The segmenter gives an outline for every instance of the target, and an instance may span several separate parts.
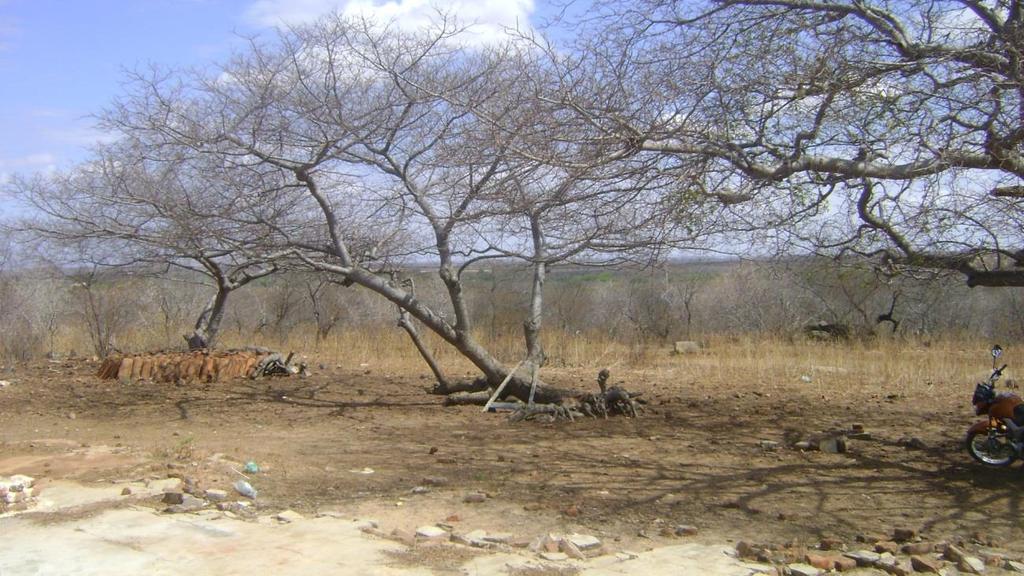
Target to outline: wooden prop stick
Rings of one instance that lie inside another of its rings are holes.
[[[490,398],[483,408],[483,412],[487,412],[493,403],[500,394],[519,368],[527,361],[524,359],[511,370]]]
[[[538,370],[537,363],[533,361],[532,366],[532,375],[531,388],[529,397],[528,402],[528,406],[532,407],[534,403],[534,399],[537,385],[537,374]]]

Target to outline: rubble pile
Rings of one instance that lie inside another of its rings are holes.
[[[276,375],[304,374],[306,370],[305,364],[291,365],[291,354],[287,359],[281,354],[264,349],[247,349],[220,351],[201,350],[190,352],[167,352],[133,355],[113,355],[104,359],[97,374],[100,379],[115,379],[125,382],[148,380],[160,382],[207,382],[222,381],[235,378],[253,378]]]
[[[0,514],[7,512],[22,511],[27,509],[33,505],[36,499],[35,488],[35,479],[31,477],[23,475],[15,475],[8,477],[0,476]]]

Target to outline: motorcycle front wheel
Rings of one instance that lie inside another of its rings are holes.
[[[990,434],[986,431],[980,432],[970,432],[966,439],[966,447],[971,456],[977,461],[987,465],[1001,467],[1010,465],[1016,458],[1015,451],[1006,433],[998,433]]]

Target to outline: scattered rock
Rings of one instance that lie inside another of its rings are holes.
[[[901,549],[904,554],[911,555],[923,555],[931,553],[933,550],[933,544],[926,542],[919,542],[904,545]]]
[[[559,552],[561,539],[551,534],[549,534],[539,539],[539,544],[538,551]]]
[[[395,528],[391,533],[391,537],[407,545],[412,546],[416,544],[416,535],[413,533],[406,530],[399,529]]]
[[[897,441],[897,445],[908,449],[923,450],[927,448],[927,445],[920,438],[914,437],[902,437]]]
[[[836,556],[824,555],[809,553],[807,553],[804,559],[806,563],[814,567],[825,571],[833,569],[835,564]]]
[[[22,492],[31,489],[35,486],[35,478],[21,474],[17,474],[9,477],[5,480],[0,476],[0,488],[5,489],[6,492]]]
[[[577,545],[575,545],[571,540],[563,539],[560,543],[560,551],[567,555],[570,558],[580,560],[584,560],[587,558]]]
[[[679,537],[686,536],[693,536],[697,534],[699,529],[694,526],[690,525],[677,525],[674,529],[674,534]]]
[[[532,538],[523,536],[513,538],[507,543],[511,546],[515,548],[528,548],[532,542]]]
[[[900,563],[896,559],[892,559],[892,561],[887,563],[879,563],[876,567],[893,576],[910,576],[914,570],[910,563],[905,561]]]
[[[744,559],[750,559],[755,558],[759,550],[749,543],[745,541],[741,541],[736,544],[735,548],[739,558]]]
[[[1005,569],[1012,572],[1024,573],[1024,563],[1012,560],[1008,560],[1004,566]]]
[[[908,542],[917,538],[917,534],[916,530],[908,528],[895,528],[893,531],[893,540],[897,542]]]
[[[552,561],[564,561],[569,559],[569,556],[567,554],[560,552],[540,552],[540,557],[545,560]]]
[[[304,519],[303,515],[299,513],[289,509],[279,513],[273,517],[280,522],[285,523],[290,523]]]
[[[842,556],[835,559],[834,565],[834,569],[841,572],[852,570],[858,567],[858,563],[855,559],[843,556]]]
[[[172,505],[179,505],[183,503],[185,495],[184,493],[180,492],[169,491],[164,493],[161,499],[161,503]]]
[[[821,439],[818,443],[818,449],[823,452],[836,454],[841,453],[845,453],[847,450],[847,439],[845,435],[840,435]]]
[[[897,560],[893,553],[885,552],[880,554],[878,559],[875,564],[875,565],[880,567],[885,566],[893,566],[897,564]]]
[[[3,494],[2,502],[11,505],[25,503],[33,496],[33,488],[24,488],[18,491],[8,491]]]
[[[843,551],[846,547],[844,542],[840,540],[832,538],[825,538],[820,541],[819,546],[820,549],[826,551]]]
[[[409,491],[413,494],[422,494],[429,493],[430,491],[429,487],[423,486],[415,486]]]
[[[575,534],[571,534],[566,539],[581,550],[588,550],[597,548],[601,546],[601,540],[591,535]]]
[[[947,544],[943,553],[943,557],[951,562],[958,563],[966,556],[965,552],[956,546],[952,544]]]
[[[465,495],[462,502],[469,503],[481,503],[487,501],[487,495],[483,493],[477,492],[473,492]]]
[[[911,558],[911,567],[917,572],[930,573],[939,574],[942,567],[942,561],[918,555],[913,555]]]
[[[791,564],[786,567],[789,573],[793,576],[819,576],[822,572],[822,570],[811,565],[800,563],[796,564]]]
[[[130,487],[124,487],[121,492],[122,497],[123,496],[128,496],[132,494],[132,491]]]
[[[218,502],[222,502],[227,500],[228,495],[227,491],[218,489],[207,489],[204,493],[204,497],[211,502],[217,503]]]
[[[983,561],[977,557],[965,556],[957,564],[957,568],[962,572],[973,574],[980,574],[984,572],[986,567]]]
[[[181,502],[172,505],[164,510],[165,513],[174,514],[195,512],[205,507],[206,503],[205,501],[188,494],[182,494]],[[164,493],[166,494],[179,494],[181,493]]]
[[[812,443],[808,441],[799,441],[794,444],[794,448],[799,450],[806,451],[811,450],[813,447]]]
[[[887,540],[883,541],[876,542],[874,548],[876,552],[881,553],[888,553],[894,555],[899,552],[900,547],[897,542]]]
[[[761,440],[759,444],[762,450],[767,451],[776,451],[779,446],[779,442],[768,440]]]
[[[233,501],[229,502],[225,501],[216,503],[217,510],[247,516],[251,516],[255,514],[255,508],[248,502]]]
[[[483,530],[477,529],[463,535],[452,535],[451,538],[453,542],[474,547],[484,548],[491,547],[492,543],[486,540],[487,533]]]
[[[497,544],[509,544],[513,540],[513,536],[508,533],[487,533],[483,538],[485,541]]]
[[[183,480],[184,485],[182,491],[188,494],[199,495],[203,492],[198,488],[198,482],[195,478],[191,477],[185,477]]]
[[[867,567],[872,566],[879,562],[881,557],[879,553],[866,550],[859,550],[861,551],[848,552],[844,554],[844,556],[853,560],[861,567]]]
[[[851,431],[855,433],[861,433],[865,432],[865,428],[863,424],[861,423],[854,423],[852,424],[851,425]]]
[[[436,526],[427,525],[417,528],[415,535],[417,537],[430,540],[447,540],[450,538],[450,534],[446,531]]]
[[[421,479],[422,484],[429,486],[443,486],[448,484],[449,482],[448,478],[441,476],[428,476]]]

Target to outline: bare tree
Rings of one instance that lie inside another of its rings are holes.
[[[1024,286],[1024,190],[1020,180],[1024,175],[1024,89],[1021,40],[1024,12],[1020,3],[998,0],[641,0],[605,5],[589,34],[581,37],[581,55],[564,67],[566,81],[556,97],[627,153],[658,153],[668,161],[702,159],[706,164],[701,177],[685,183],[684,190],[720,202],[735,229],[785,227],[776,237],[788,246],[872,256],[892,271],[914,268],[954,270],[964,275],[969,285]]]
[[[319,348],[321,342],[326,338],[342,319],[342,311],[336,302],[330,298],[332,289],[338,285],[331,276],[321,275],[314,275],[304,281],[305,294],[309,302],[316,328],[316,347]]]
[[[149,160],[150,151],[140,149],[138,142],[124,141],[97,150],[95,158],[68,172],[14,179],[9,189],[35,210],[15,226],[52,246],[41,250],[58,259],[62,249],[71,249],[72,267],[87,264],[145,274],[185,271],[199,274],[215,291],[198,315],[192,333],[185,337],[192,349],[214,347],[230,293],[277,271],[279,255],[262,249],[263,243],[245,223],[254,213],[265,219],[286,208],[239,200],[238,189],[258,193],[262,180],[257,172],[227,174],[208,163],[200,164],[181,156]],[[177,281],[192,281],[178,274]]]
[[[209,155],[240,170],[276,171],[282,187],[272,194],[290,195],[295,184],[305,191],[304,220],[261,219],[262,231],[312,269],[336,275],[343,283],[359,285],[387,299],[472,361],[491,384],[504,379],[509,370],[474,336],[475,320],[470,313],[463,275],[476,263],[499,258],[527,260],[534,269],[532,304],[524,325],[527,358],[536,365],[544,360],[539,340],[545,272],[555,262],[616,259],[629,252],[654,250],[679,227],[655,182],[663,180],[655,158],[624,159],[617,165],[604,156],[571,151],[571,140],[545,138],[554,124],[543,117],[558,108],[540,97],[544,75],[537,72],[532,47],[519,48],[514,43],[482,49],[461,43],[461,29],[445,18],[429,31],[408,33],[387,25],[337,16],[284,33],[273,44],[254,44],[214,74],[193,76],[136,75],[131,92],[106,115],[106,123],[157,150],[183,150],[185,155]],[[391,277],[409,262],[431,262],[444,288],[445,302],[427,303]],[[509,392],[526,399],[529,384],[514,378]],[[537,397],[543,401],[561,394],[541,387]]]

